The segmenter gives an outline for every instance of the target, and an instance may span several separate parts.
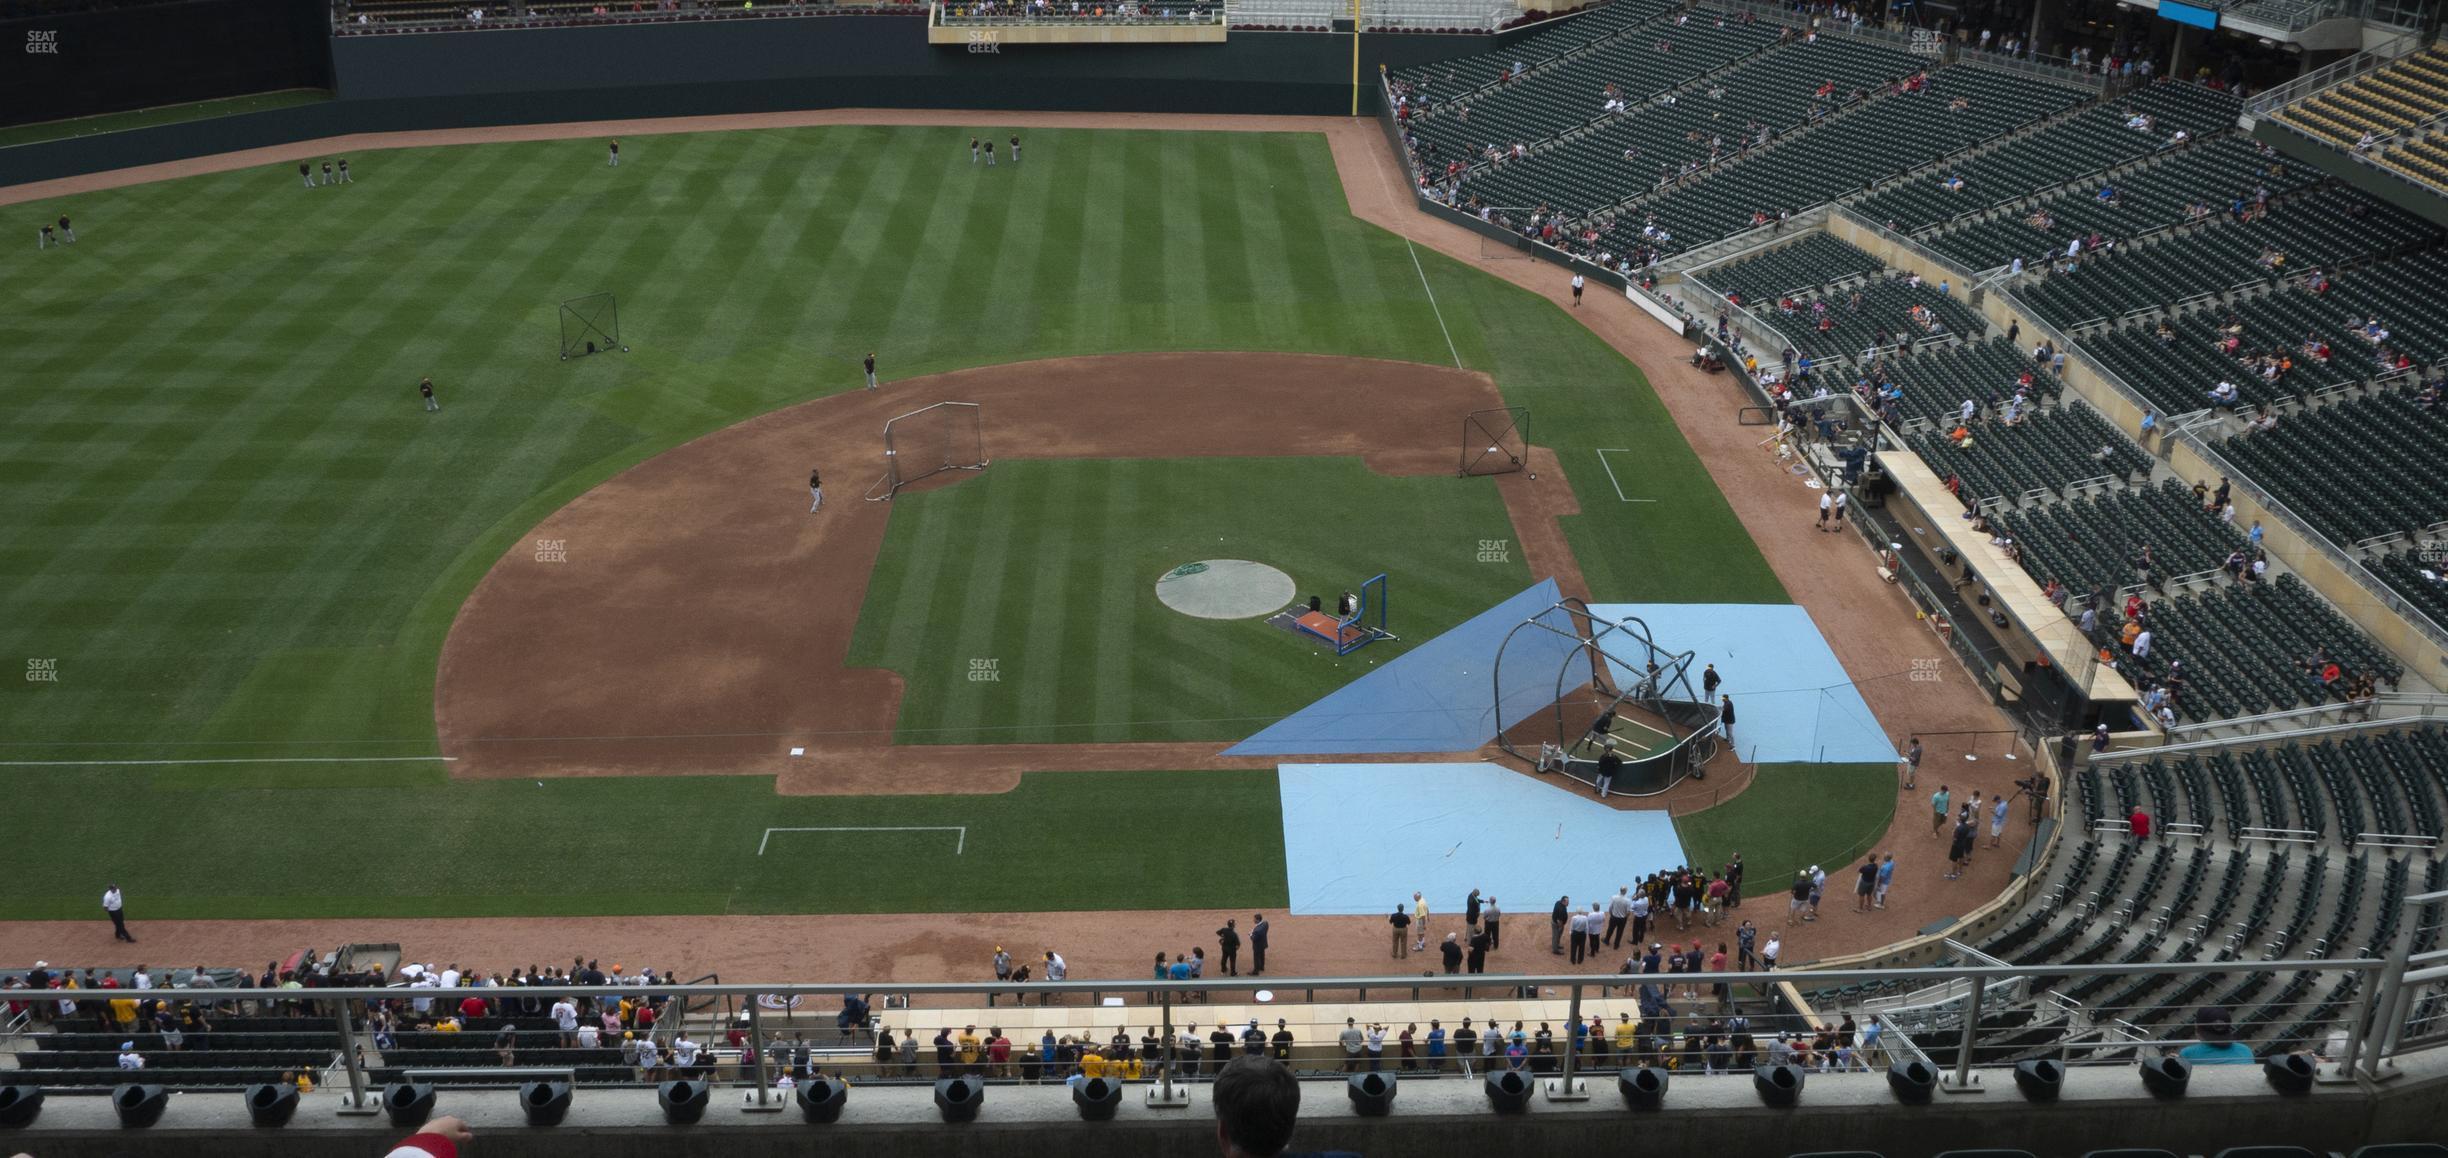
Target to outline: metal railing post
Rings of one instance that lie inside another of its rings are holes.
[[[1575,1034],[1582,1024],[1582,1002],[1585,986],[1576,983],[1571,987],[1568,1011],[1569,1026],[1564,1036],[1565,1050],[1558,1081],[1550,1084],[1546,1092],[1549,1101],[1584,1101],[1589,1096],[1586,1090],[1576,1088],[1575,1079],[1577,1055],[1580,1051]]]
[[[1970,979],[1971,985],[1966,1000],[1966,1010],[1955,1072],[1948,1087],[1959,1091],[1972,1088],[1971,1070],[1985,993],[1986,975],[1976,974]]]
[[[335,999],[336,1021],[343,1063],[347,1074],[350,1090],[346,1104],[339,1111],[344,1114],[370,1115],[379,1111],[368,1104],[367,1078],[354,1041],[354,1028],[349,999]]]
[[[751,995],[744,1002],[749,1021],[749,1042],[754,1058],[756,1098],[754,1103],[744,1108],[744,1112],[777,1112],[782,1108],[779,1102],[772,1098],[769,1077],[768,1043],[762,1029],[759,997]]]
[[[1150,1087],[1145,1103],[1152,1108],[1186,1108],[1190,1100],[1187,1086],[1176,1089],[1174,1075],[1180,1059],[1180,1051],[1171,1012],[1174,994],[1172,989],[1166,988],[1160,992],[1162,1034],[1157,1055],[1161,1071],[1157,1085]]]

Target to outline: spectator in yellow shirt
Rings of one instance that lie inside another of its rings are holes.
[[[958,1056],[963,1072],[974,1073],[979,1071],[978,1063],[981,1056],[981,1043],[974,1025],[964,1027],[957,1039]]]
[[[1637,1042],[1637,1028],[1628,1013],[1620,1015],[1619,1023],[1614,1027],[1612,1034],[1615,1052],[1620,1055],[1628,1056],[1632,1053]]]
[[[1081,1056],[1080,1067],[1083,1077],[1092,1079],[1107,1076],[1107,1062],[1103,1056],[1094,1052],[1086,1052]]]

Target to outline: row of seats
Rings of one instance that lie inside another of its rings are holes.
[[[1775,44],[1775,33],[1766,26],[1694,21],[1680,28],[1665,20],[1609,40],[1569,60],[1557,62],[1517,80],[1411,117],[1406,127],[1420,140],[1436,145],[1435,159],[1473,161],[1488,146],[1536,145],[1583,126],[1601,127],[1656,111],[1644,108],[1629,114],[1608,114],[1604,107],[1607,85],[1615,85],[1619,98],[1634,105]],[[1583,193],[1558,188],[1540,201],[1585,208],[1622,198],[1624,191]],[[1472,183],[1471,188],[1483,196],[1508,187],[1502,181]],[[1655,45],[1671,38],[1673,51],[1660,54]]]
[[[2448,517],[2448,406],[2424,408],[2407,392],[2398,389],[2288,415],[2275,429],[2244,433],[2219,444],[2222,454],[2295,512],[2338,543],[2347,543],[2397,533],[2412,535]]]
[[[1911,232],[2025,197],[2030,191],[2136,160],[2171,145],[2177,131],[2197,138],[2234,125],[2241,104],[2232,94],[2169,78],[2036,131],[2018,136],[1988,152],[1931,171],[1862,199],[1856,206],[1862,214],[1901,232]],[[2149,128],[2138,127],[2135,118],[2149,118]]]
[[[2221,381],[2237,385],[2242,408],[2291,404],[2314,392],[2373,377],[2379,371],[2373,347],[2353,334],[2348,317],[2296,288],[2240,300],[2224,309],[2208,309],[2161,320],[2172,333],[2163,339],[2153,325],[2097,330],[2078,336],[2082,348],[2134,387],[2163,414],[2187,413],[2211,406],[2210,388]],[[2292,369],[2268,378],[2240,359],[2279,352],[2291,359]],[[2242,349],[2233,357],[2217,349],[2221,326],[2241,325]],[[2324,363],[2303,349],[2307,337],[2328,344],[2331,358]]]
[[[2437,44],[2281,110],[2279,118],[2344,148],[2355,149],[2367,138],[2387,138],[2448,114],[2448,48]]]
[[[2025,202],[1927,230],[1916,239],[1938,252],[1976,270],[2005,266],[2019,257],[2034,267],[2066,251],[2070,243],[2097,235],[2110,239],[2128,238],[2186,222],[2188,205],[2235,211],[2262,191],[2275,198],[2312,184],[2321,174],[2305,166],[2290,165],[2273,150],[2232,131],[2099,179],[2088,179]],[[2115,193],[2111,200],[2100,200],[2103,187]]]
[[[2299,272],[2338,262],[2359,260],[2437,237],[2437,228],[2353,190],[2335,187],[2280,205],[2264,218],[2242,223],[2221,220],[2159,243],[2091,255],[2069,271],[2057,271],[2015,295],[2034,313],[2064,329],[2162,305],[2202,292],[2270,283],[2290,271]],[[2268,265],[2271,255],[2284,256],[2284,265]]]
[[[1757,254],[1710,268],[1698,277],[1722,293],[1743,295],[1736,300],[1752,302],[1769,301],[1784,293],[1807,293],[1832,284],[1877,274],[1883,267],[1879,259],[1824,232],[1811,232],[1792,242]]]
[[[1900,174],[2079,104],[2087,95],[2084,91],[1968,65],[1932,71],[1923,90],[1875,98],[1809,131],[1794,134],[1741,162],[1709,173],[1645,200],[1634,208],[1678,239],[1668,250],[1703,243],[1747,228],[1757,213],[1797,209],[1847,196],[1872,182]],[[1636,236],[1613,236],[1607,240],[1619,251],[1639,243]],[[1618,232],[1629,230],[1628,222],[1617,223]]]
[[[2139,807],[2161,823],[2191,823],[2235,841],[2248,829],[2301,831],[2324,843],[2349,844],[2362,834],[2440,836],[2448,809],[2448,734],[2435,726],[2404,731],[2364,734],[2240,753],[2187,754],[2101,768],[2087,765],[2078,779],[2078,814],[2091,820],[2122,820]]]
[[[1936,428],[1907,435],[1908,445],[1942,478],[1952,475],[1963,480],[1963,495],[1980,501],[1993,497],[2015,498],[2035,489],[2062,492],[2074,483],[2106,477],[2132,483],[2148,476],[2153,459],[2086,405],[2066,404],[2032,414],[2014,426],[1992,421],[1973,430],[1970,446],[1961,446]]]
[[[1474,171],[1462,191],[1495,205],[1551,205],[1582,213],[1611,205],[1655,187],[1661,177],[1756,144],[1763,131],[1773,140],[1806,125],[1813,107],[1831,107],[1854,92],[1874,90],[1925,65],[1924,61],[1882,46],[1835,37],[1777,43],[1771,26],[1728,24],[1719,29],[1713,20],[1675,27],[1667,23],[1639,30],[1654,69],[1684,67],[1675,84],[1739,60],[1739,64],[1678,95],[1635,105],[1623,114],[1600,117],[1587,132],[1538,151],[1523,160]],[[1598,86],[1591,83],[1574,106],[1596,109]],[[1631,101],[1642,102],[1658,94],[1619,84]],[[1665,55],[1654,52],[1657,39],[1672,39],[1677,47]],[[1822,87],[1834,90],[1830,99],[1815,96]]]
[[[2176,709],[2181,717],[2194,720],[2231,718],[2345,701],[2352,680],[2362,674],[2392,686],[2402,677],[2402,666],[2291,574],[2281,574],[2275,581],[2249,586],[2226,585],[2151,603],[2149,620],[2154,645],[2148,658],[2123,657],[2120,662],[2137,687],[2146,688],[2165,680],[2172,664],[2182,662],[2187,686]],[[2324,650],[2342,668],[2342,678],[2326,686],[2303,668],[2309,659]]]
[[[2060,384],[2048,368],[2034,363],[2028,353],[2001,337],[1932,350],[1900,349],[1877,360],[1867,377],[1874,386],[1894,385],[1901,393],[1899,408],[1906,423],[1931,422],[1951,429],[1959,415],[1962,401],[1973,401],[1977,412],[1991,412],[2013,394],[2022,373],[2032,373],[2034,381],[2027,400],[2042,405],[2059,396]]]
[[[1515,68],[1529,69],[1665,14],[1672,6],[1672,0],[1612,0],[1495,50],[1394,70],[1393,77],[1446,100],[1498,82],[1504,73]]]
[[[2122,489],[2071,501],[2036,505],[1998,514],[1994,525],[2021,548],[2024,567],[2037,580],[2057,579],[2076,591],[2115,591],[2145,582],[2134,564],[2147,545],[2153,560],[2152,582],[2219,569],[2230,553],[2246,546],[2243,534],[2203,511],[2200,504],[2181,483],[2169,479],[2156,487]]]

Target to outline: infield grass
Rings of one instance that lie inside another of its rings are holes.
[[[1674,820],[1691,865],[1717,872],[1739,851],[1745,860],[1745,896],[1770,896],[1789,885],[1796,873],[1816,864],[1837,878],[1846,866],[1855,865],[1884,836],[1892,820],[1896,798],[1896,772],[1893,764],[1836,764],[1788,763],[1759,765],[1752,785],[1727,803]]]
[[[896,506],[851,652],[852,664],[893,668],[906,678],[897,739],[920,743],[1105,742],[1242,738],[1530,585],[1517,549],[1481,562],[1478,543],[1515,537],[1491,478],[1383,477],[1350,458],[1206,458],[1169,460],[1007,460],[955,487],[903,496]],[[1180,564],[1219,558],[1249,559],[1283,569],[1301,592],[1332,600],[1377,572],[1389,573],[1389,627],[1398,636],[1340,658],[1321,643],[1254,620],[1200,620],[1169,609],[1155,597],[1155,581]],[[992,661],[992,681],[969,677],[978,661]]]
[[[589,912],[709,911],[727,894],[693,883],[692,856],[808,808],[755,782],[657,778],[552,788],[590,806],[594,825],[502,812],[518,794],[495,784],[420,785],[396,812],[329,771],[283,764],[246,770],[254,784],[317,784],[317,791],[222,787],[183,797],[119,769],[31,769],[26,761],[431,755],[435,660],[455,612],[487,568],[543,517],[629,465],[758,413],[860,384],[855,357],[875,349],[887,379],[1032,358],[1152,350],[1270,350],[1448,362],[1447,330],[1464,365],[1487,371],[1562,458],[1583,511],[1565,526],[1594,593],[1611,600],[1781,601],[1783,592],[1638,370],[1548,302],[1378,230],[1349,217],[1325,141],[1309,135],[1030,130],[1026,165],[972,169],[964,144],[980,127],[844,127],[627,138],[616,170],[592,139],[352,153],[354,185],[306,190],[283,164],[20,205],[26,222],[73,214],[80,243],[47,251],[0,248],[0,511],[0,765],[32,816],[0,848],[0,916],[85,914],[97,877],[117,873],[162,913],[581,911],[538,904],[525,823],[546,825],[533,846],[610,855],[615,820],[654,815],[678,875],[632,874],[581,901]],[[456,843],[441,818],[518,816],[414,863],[449,866],[436,884],[352,883],[363,895],[312,899],[320,876],[394,828]],[[557,302],[601,290],[617,293],[628,354],[559,362]],[[952,906],[913,885],[833,890],[774,903]],[[1117,874],[1097,904],[1186,903],[1198,886],[1143,888],[1137,871]],[[39,782],[129,788],[143,795],[33,796]],[[1594,452],[1603,446],[1625,486],[1656,503],[1620,503]],[[445,410],[424,414],[413,387],[430,374]]]

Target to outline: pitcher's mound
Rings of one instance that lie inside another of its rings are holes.
[[[1293,578],[1276,568],[1253,561],[1225,559],[1187,563],[1170,571],[1156,582],[1156,595],[1168,608],[1195,617],[1215,619],[1255,618],[1270,614],[1294,601],[1296,590]]]

